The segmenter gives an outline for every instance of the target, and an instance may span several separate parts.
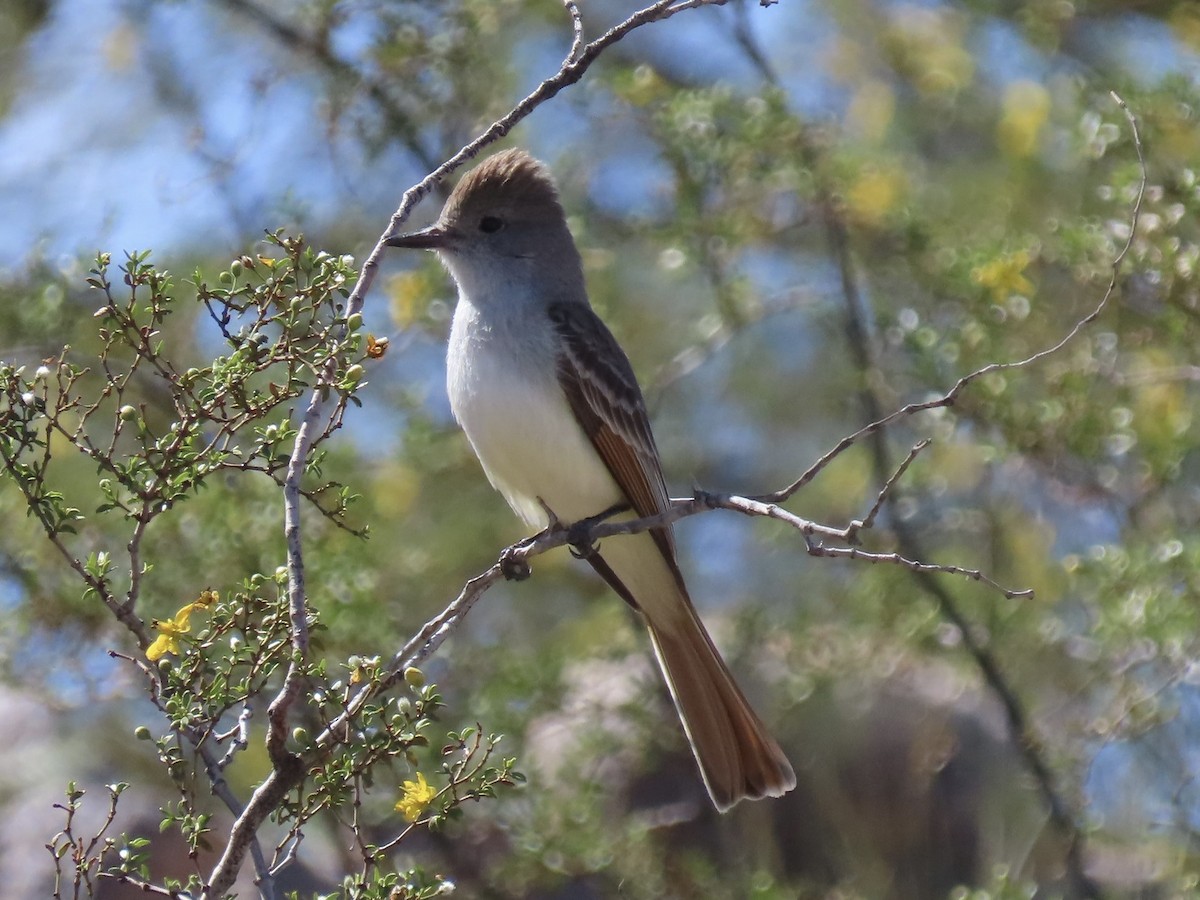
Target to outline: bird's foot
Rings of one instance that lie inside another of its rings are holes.
[[[598,525],[618,513],[626,511],[629,506],[625,503],[618,503],[598,514],[574,523],[566,528],[568,546],[571,553],[576,559],[588,559],[598,552],[598,543],[592,538],[592,530]]]
[[[590,518],[573,524],[566,529],[568,549],[574,558],[587,560],[599,551],[598,543],[591,539],[591,528],[594,523]]]

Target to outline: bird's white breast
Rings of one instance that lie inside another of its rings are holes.
[[[448,356],[447,387],[453,413],[465,432],[491,483],[521,518],[533,527],[544,528],[548,520],[543,501],[565,525],[598,513],[617,503],[622,496],[611,474],[576,421],[557,380],[554,365],[553,336],[548,319],[532,323],[487,322],[469,302],[460,298],[452,328]],[[510,324],[521,332],[507,331]]]

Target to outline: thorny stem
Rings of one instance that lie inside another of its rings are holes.
[[[32,511],[51,543],[69,565],[80,577],[90,590],[94,592],[109,610],[134,636],[141,648],[147,647],[150,643],[149,633],[143,621],[115,597],[104,579],[95,577],[87,571],[85,564],[71,552],[52,523],[43,512],[40,502],[23,479],[14,479],[22,493],[28,509]],[[12,471],[16,463],[15,459],[0,451],[5,470]]]

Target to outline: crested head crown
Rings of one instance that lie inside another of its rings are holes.
[[[482,206],[495,207],[526,207],[549,206],[562,213],[556,185],[547,167],[524,150],[512,149],[491,156],[472,170],[458,183],[447,202],[445,214],[450,217],[460,214],[468,207]]]

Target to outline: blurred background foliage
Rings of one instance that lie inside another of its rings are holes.
[[[1200,12],[1192,1],[787,0],[767,8],[738,0],[635,32],[509,138],[551,162],[584,257],[593,301],[628,351],[648,393],[669,484],[750,493],[781,488],[845,434],[988,363],[1023,358],[1055,342],[1098,303],[1126,237],[1140,173],[1129,127],[1108,92],[1118,91],[1140,121],[1150,183],[1114,304],[1057,355],[976,382],[953,408],[913,417],[850,450],[788,504],[801,515],[835,525],[865,514],[887,475],[919,438],[933,438],[865,540],[868,547],[976,569],[1036,597],[1011,599],[960,578],[806,557],[795,532],[719,512],[678,526],[684,572],[719,645],[797,765],[796,793],[719,817],[709,809],[640,630],[617,599],[565,552],[537,560],[533,580],[493,590],[427,669],[447,700],[446,728],[475,723],[502,733],[531,782],[520,794],[401,846],[401,857],[445,874],[468,897],[1058,897],[1088,892],[1064,867],[1071,834],[1053,821],[1022,746],[1033,746],[1085,847],[1085,872],[1107,896],[1190,897],[1200,876],[1199,671],[1200,343]],[[78,362],[99,352],[85,272],[96,251],[150,250],[186,295],[193,270],[209,279],[283,226],[328,252],[364,257],[405,189],[556,69],[571,36],[564,11],[548,1],[7,0],[0,35],[0,358],[34,367],[69,343]],[[366,328],[392,341],[325,460],[325,471],[362,496],[349,515],[365,542],[308,512],[308,582],[328,659],[389,654],[523,531],[485,480],[447,410],[442,357],[454,292],[434,259],[390,258],[366,305]],[[46,896],[51,867],[40,846],[60,826],[50,808],[68,781],[130,780],[126,828],[154,831],[165,792],[150,749],[130,736],[149,717],[135,676],[105,651],[132,647],[99,604],[88,602],[7,482],[0,483],[0,699],[12,728],[0,756],[0,880],[14,896]],[[269,479],[232,478],[181,504],[146,536],[148,613],[166,617],[206,587],[223,590],[284,562],[281,498]],[[356,866],[333,821],[309,839],[290,886],[310,893]],[[163,332],[182,369],[220,351],[203,307],[182,303]],[[999,668],[1028,726],[1021,737],[946,608],[952,606]],[[97,501],[93,467],[64,455],[58,485],[86,513]],[[122,523],[91,516],[72,545],[78,554],[124,546]],[[582,14],[592,37],[634,8],[624,0],[587,0]],[[258,751],[230,775],[244,797],[267,763]]]

